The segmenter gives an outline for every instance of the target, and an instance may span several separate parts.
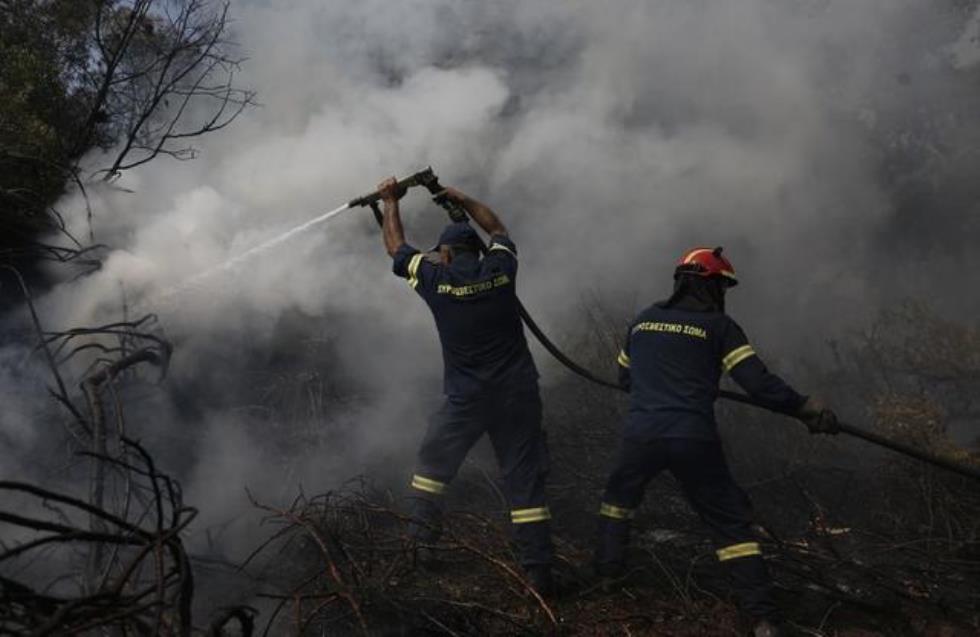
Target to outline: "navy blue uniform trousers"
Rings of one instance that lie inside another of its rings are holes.
[[[419,542],[430,543],[438,539],[441,528],[441,496],[457,472],[470,449],[484,433],[488,434],[504,479],[504,490],[511,506],[511,522],[522,565],[527,566],[550,564],[553,552],[550,536],[550,512],[546,504],[545,485],[549,464],[545,434],[541,426],[542,404],[535,385],[527,390],[486,392],[472,398],[448,397],[443,406],[432,418],[418,454],[417,468],[411,484],[415,491],[412,508],[412,534]]]
[[[624,440],[613,472],[608,481],[600,510],[596,560],[599,564],[623,565],[629,540],[630,524],[649,481],[665,469],[670,471],[679,483],[686,498],[714,534],[718,559],[729,567],[734,587],[742,608],[749,614],[760,617],[774,616],[777,610],[772,597],[771,580],[752,526],[752,509],[748,497],[735,482],[729,470],[719,442],[706,440],[682,438],[659,438],[646,441]]]

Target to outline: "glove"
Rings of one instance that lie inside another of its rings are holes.
[[[840,426],[836,414],[831,410],[825,407],[823,403],[818,399],[809,397],[797,413],[796,417],[804,423],[812,434],[837,434],[840,430]]]

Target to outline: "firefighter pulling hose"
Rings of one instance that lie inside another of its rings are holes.
[[[695,248],[684,255],[674,271],[674,290],[671,296],[644,309],[631,323],[618,358],[620,384],[630,391],[630,403],[619,453],[599,507],[599,531],[595,549],[596,570],[605,577],[620,577],[625,570],[632,520],[650,481],[665,470],[675,477],[689,503],[713,532],[718,560],[728,568],[742,610],[755,620],[754,635],[779,635],[780,614],[772,595],[772,584],[753,525],[753,511],[748,497],[730,474],[717,430],[714,409],[721,374],[728,373],[748,394],[802,420],[813,433],[835,434],[839,430],[836,415],[817,400],[801,395],[765,367],[740,327],[725,311],[726,292],[737,283],[734,268],[719,248]]]

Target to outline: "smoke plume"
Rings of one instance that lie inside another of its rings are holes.
[[[830,335],[855,328],[881,305],[906,296],[924,296],[942,308],[977,309],[974,250],[979,231],[976,168],[980,14],[973,3],[912,0],[837,0],[623,1],[612,5],[578,0],[288,2],[242,0],[233,5],[237,40],[249,58],[239,79],[257,90],[261,104],[225,131],[201,140],[199,159],[184,163],[159,159],[90,194],[96,239],[113,247],[102,271],[60,284],[39,302],[48,330],[117,320],[124,304],[132,311],[155,311],[177,348],[163,395],[130,413],[133,426],[185,475],[187,498],[207,511],[199,528],[225,524],[247,509],[244,486],[275,500],[299,483],[317,489],[394,458],[391,473],[409,473],[410,450],[438,396],[442,363],[428,310],[391,271],[373,220],[365,209],[351,211],[163,304],[160,293],[368,190],[382,178],[432,165],[444,183],[460,187],[498,210],[520,249],[520,295],[549,332],[575,333],[584,296],[594,296],[611,306],[644,305],[667,293],[674,259],[693,245],[723,245],[744,282],[731,297],[730,310],[761,348],[778,358],[817,353]],[[313,352],[320,387],[342,388],[337,395],[370,397],[298,415],[291,423],[261,421],[247,405],[254,372]],[[430,246],[445,218],[421,193],[411,193],[402,205],[409,240],[420,247]],[[23,423],[27,406],[3,412],[1,433],[17,451],[41,444]],[[320,442],[306,457],[288,456],[276,438],[301,429]],[[89,232],[80,198],[63,205],[78,235]],[[564,373],[538,355],[545,385]],[[943,178],[931,188],[913,176],[929,171]],[[4,458],[4,474],[19,468]]]

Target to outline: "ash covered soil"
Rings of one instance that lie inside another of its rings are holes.
[[[567,436],[553,444],[551,498],[557,557],[558,594],[544,601],[531,593],[517,565],[505,522],[508,514],[490,457],[478,450],[452,485],[444,535],[422,561],[407,547],[407,490],[390,491],[362,478],[335,492],[298,500],[286,509],[267,508],[276,538],[260,548],[246,567],[261,589],[262,609],[259,619],[274,634],[400,634],[743,635],[750,626],[740,617],[708,534],[667,474],[653,481],[635,523],[629,572],[616,581],[594,577],[590,565],[592,536],[601,483],[594,469],[608,460],[608,450],[598,445],[582,446]],[[793,626],[803,635],[974,635],[980,631],[980,543],[960,536],[955,524],[975,525],[978,500],[967,480],[902,462],[816,466],[812,460],[830,452],[840,456],[837,442],[788,456],[773,422],[748,424],[729,449],[735,471],[756,505],[765,554],[776,581],[777,596]],[[782,452],[744,453],[762,438]],[[596,458],[582,451],[595,448]]]

